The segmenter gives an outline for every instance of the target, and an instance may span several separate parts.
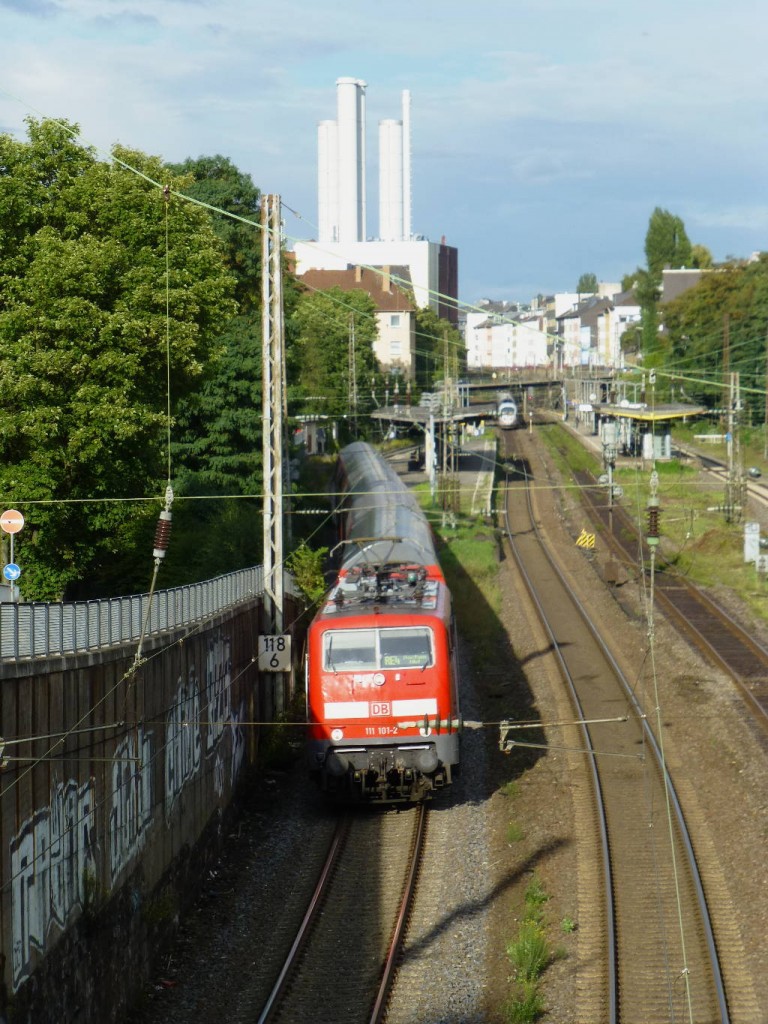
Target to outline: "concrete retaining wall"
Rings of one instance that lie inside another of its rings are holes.
[[[261,608],[256,600],[197,629],[157,638],[145,644],[142,664],[133,670],[135,646],[68,658],[5,663],[0,666],[0,732],[5,743],[0,781],[0,1008],[8,1022],[102,1024],[119,1019],[146,982],[155,950],[175,927],[179,914],[193,898],[200,875],[218,855],[221,835],[239,782],[257,758],[261,722],[270,721],[291,700],[293,675],[259,677],[256,660]],[[294,621],[293,609],[286,609],[286,621]]]

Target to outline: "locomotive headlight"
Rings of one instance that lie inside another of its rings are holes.
[[[340,742],[343,738],[343,730],[338,728],[334,728],[331,733],[331,737],[334,742]]]

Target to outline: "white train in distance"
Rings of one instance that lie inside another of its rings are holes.
[[[519,415],[517,403],[508,391],[499,395],[497,406],[497,421],[500,428],[505,430],[514,429],[521,425],[521,420]]]

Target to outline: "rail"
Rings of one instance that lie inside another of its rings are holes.
[[[65,603],[0,604],[0,661],[75,655],[139,640],[146,619],[148,636],[189,625],[264,594],[264,575],[262,565],[224,575],[202,582],[156,592],[151,596],[147,594]],[[286,574],[285,593],[294,593],[293,580]]]

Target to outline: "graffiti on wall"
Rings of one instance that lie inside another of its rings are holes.
[[[105,836],[109,851],[109,888],[115,885],[122,873],[140,856],[149,839],[154,822],[153,759],[160,755],[155,734],[138,725],[115,746],[106,783],[110,790],[98,814],[107,818],[96,827],[97,804],[94,778],[82,784],[73,778],[53,786],[49,804],[37,808],[24,820],[10,842],[12,933],[12,973],[14,990],[32,973],[34,962],[82,910],[94,885],[107,885],[96,876],[106,858],[96,859],[97,836]],[[208,644],[202,682],[194,665],[178,677],[167,714],[163,757],[166,815],[170,815],[186,783],[200,772],[204,758],[210,758],[213,785],[219,799],[224,795],[228,778],[233,785],[245,757],[245,698],[233,707],[231,640],[219,632]],[[229,751],[224,741],[229,733]]]
[[[215,752],[214,763],[214,787],[218,797],[223,796],[225,781],[225,758],[221,751],[221,741],[227,730],[231,730],[230,785],[234,784],[245,753],[245,741],[240,723],[245,717],[244,701],[236,712],[232,708],[231,647],[229,638],[219,634],[208,643],[205,678],[205,699],[207,718],[206,749],[207,755]]]
[[[51,928],[64,929],[71,915],[83,905],[87,880],[93,877],[95,869],[94,848],[94,779],[81,786],[73,778],[64,783],[55,784],[48,806],[40,809],[24,822],[10,843],[12,882],[12,968],[14,990],[29,975],[34,950],[44,952]]]
[[[205,677],[205,699],[208,725],[206,747],[208,753],[212,752],[218,745],[229,723],[232,711],[231,704],[231,654],[229,638],[218,635],[208,642]]]
[[[119,874],[143,848],[152,819],[152,746],[151,733],[146,733],[139,727],[117,746],[112,762],[111,783],[111,805],[109,821],[110,864],[111,882],[114,883]]]
[[[171,708],[166,717],[165,766],[165,799],[166,817],[169,818],[186,782],[192,779],[199,770],[201,762],[201,735],[199,682],[195,667],[191,666],[188,671],[187,678],[179,677],[175,694],[172,698]]]
[[[245,720],[245,705],[243,701],[238,713],[233,713],[231,725],[231,744],[232,748],[231,753],[231,784],[234,784],[245,755],[245,735],[240,723]]]

